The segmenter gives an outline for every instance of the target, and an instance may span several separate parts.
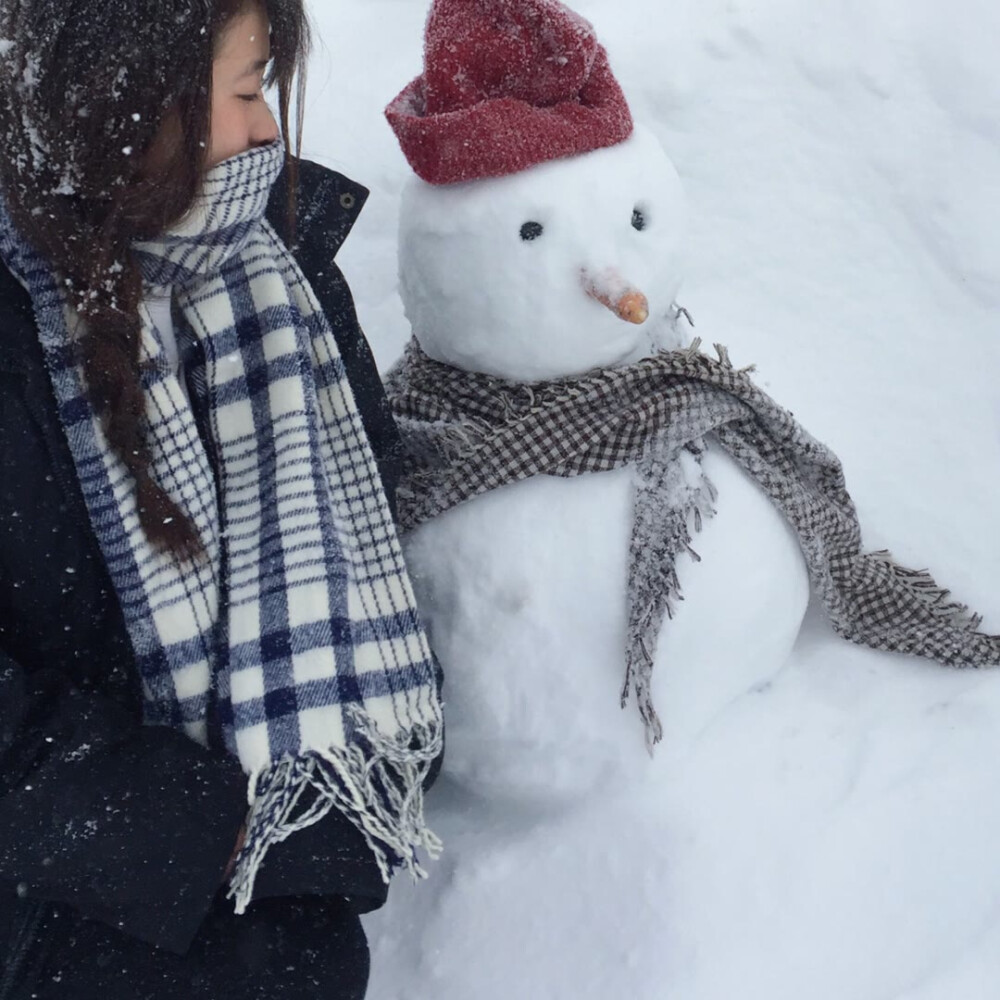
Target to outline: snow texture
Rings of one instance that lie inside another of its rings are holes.
[[[449,716],[461,752],[461,728],[482,726],[479,757],[456,754],[427,805],[447,852],[425,885],[395,883],[388,908],[367,921],[373,947],[372,1000],[464,1000],[497,997],[668,1000],[801,1000],[993,1000],[1000,989],[1000,806],[992,763],[1000,748],[1000,673],[956,671],[846,645],[812,611],[786,665],[743,670],[745,650],[713,633],[716,649],[698,672],[674,671],[671,691],[657,696],[668,732],[653,763],[636,765],[634,717],[610,705],[605,729],[591,731],[595,700],[616,697],[620,636],[552,632],[550,622],[572,612],[565,589],[547,592],[535,639],[567,654],[608,652],[605,678],[559,673],[543,678],[531,702],[489,699],[517,693],[485,674],[476,717]],[[906,564],[928,567],[1000,630],[996,584],[1000,547],[994,524],[1000,481],[1000,343],[995,330],[1000,293],[1000,128],[992,112],[1000,75],[994,55],[1000,11],[986,0],[816,1],[685,0],[667,7],[644,0],[580,0],[577,9],[594,23],[638,120],[651,128],[678,168],[690,205],[681,300],[706,339],[726,343],[736,364],[757,363],[760,383],[842,458],[870,548],[888,547]],[[381,115],[382,106],[420,69],[423,0],[348,0],[313,10],[328,49],[316,53],[305,152],[366,181],[375,194],[341,256],[382,368],[395,360],[410,333],[396,285],[396,218],[411,173]],[[526,505],[562,511],[567,548],[587,531],[593,568],[611,570],[621,546],[591,518],[602,502],[577,510],[569,481],[542,481]],[[480,608],[483,616],[511,615],[539,578],[517,531],[525,523],[500,491],[464,515],[508,522],[510,604]],[[435,583],[475,608],[497,548],[484,552],[469,544],[462,577]],[[626,492],[609,472],[604,521],[624,527]],[[490,648],[497,672],[516,664],[518,648]],[[601,572],[571,580],[566,582],[600,588]],[[502,759],[490,754],[491,733],[506,742]],[[511,748],[513,724],[531,739]],[[776,570],[763,581],[776,588],[788,579]]]

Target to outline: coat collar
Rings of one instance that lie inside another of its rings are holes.
[[[333,260],[352,228],[369,195],[369,191],[361,185],[330,169],[308,160],[299,160],[299,169],[295,243],[293,250],[311,255],[318,254],[324,262]],[[268,204],[268,218],[282,239],[288,242],[286,211],[288,183],[287,171],[283,171],[274,186]]]

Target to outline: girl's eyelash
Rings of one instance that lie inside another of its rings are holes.
[[[241,100],[248,103],[252,103],[258,100],[260,96],[259,92],[250,95],[240,94],[236,96]]]

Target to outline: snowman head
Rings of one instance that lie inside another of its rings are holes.
[[[615,146],[543,164],[507,177],[437,187],[415,178],[404,192],[400,222],[400,291],[415,337],[429,357],[457,367],[524,381],[564,376],[638,359],[660,343],[677,290],[684,209],[681,182],[654,134],[638,127],[629,139]]]
[[[654,135],[634,127],[626,102],[591,25],[555,0],[435,0],[428,20],[424,72],[391,103],[386,114],[416,175],[404,193],[400,224],[400,291],[416,339],[431,358],[462,368],[526,381],[563,376],[637,359],[663,343],[662,333],[679,283],[679,255],[683,224],[683,198],[677,174]]]

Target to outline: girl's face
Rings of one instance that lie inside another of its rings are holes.
[[[262,83],[270,55],[269,22],[262,5],[255,5],[245,13],[239,15],[230,22],[221,35],[213,66],[210,137],[208,163],[209,168],[257,146],[269,144],[277,139],[279,132],[275,119],[262,94]]]

